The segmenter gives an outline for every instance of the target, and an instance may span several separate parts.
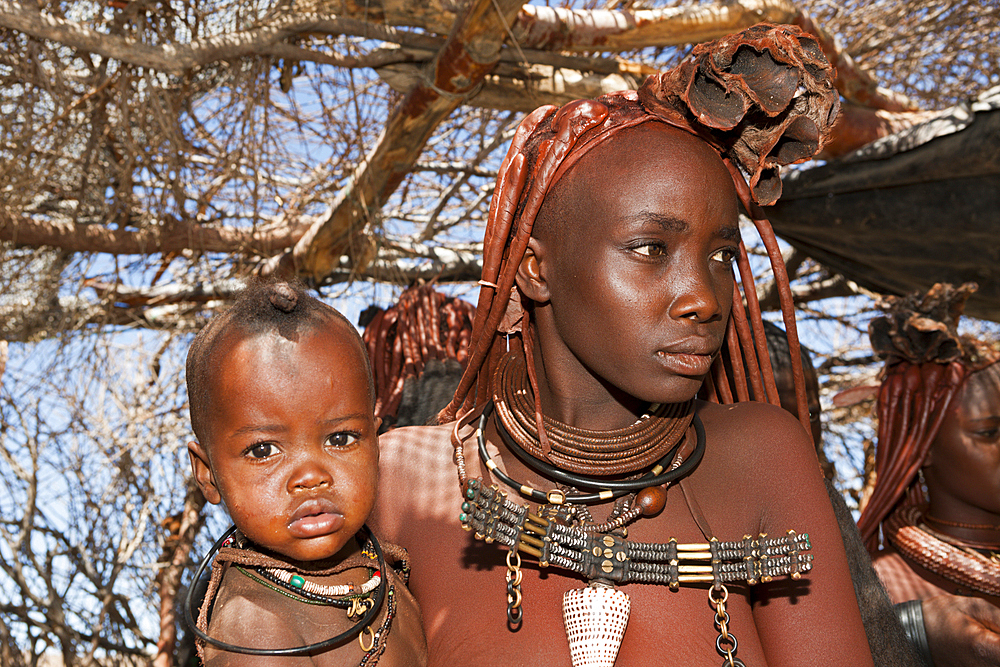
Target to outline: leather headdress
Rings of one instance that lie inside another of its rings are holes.
[[[781,193],[779,167],[812,158],[826,142],[839,108],[839,97],[833,83],[833,70],[815,39],[795,26],[761,24],[722,39],[698,46],[678,67],[647,79],[638,91],[617,92],[592,100],[578,100],[559,107],[549,105],[538,108],[522,121],[500,168],[485,235],[483,277],[472,338],[478,345],[471,351],[469,365],[451,404],[441,413],[441,420],[453,419],[461,407],[468,409],[488,394],[489,379],[500,355],[496,332],[519,332],[523,314],[514,284],[517,263],[523,255],[538,211],[551,187],[579,158],[620,131],[645,122],[663,122],[696,135],[714,148],[727,164],[742,202],[768,246],[782,298],[793,361],[800,378],[802,374],[787,277],[771,230],[758,205],[771,205]],[[746,321],[734,308],[734,317],[745,330],[739,340],[754,347]],[[761,370],[776,400],[769,364]],[[764,342],[763,328],[753,322],[757,340]],[[740,269],[745,286],[750,267],[741,263]],[[756,308],[750,275],[749,306]],[[749,363],[752,376],[758,372],[756,360]],[[801,402],[805,404],[804,384]]]

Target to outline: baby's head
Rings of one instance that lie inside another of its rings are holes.
[[[194,477],[210,503],[223,503],[237,527],[256,545],[295,561],[315,561],[334,557],[345,548],[354,549],[353,535],[363,526],[373,506],[377,482],[378,449],[373,386],[367,353],[357,331],[341,314],[289,283],[256,283],[249,286],[231,309],[213,319],[195,338],[187,357],[187,382],[192,426],[197,440],[188,444]]]

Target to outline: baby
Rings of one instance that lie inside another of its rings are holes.
[[[405,550],[377,540],[365,524],[373,506],[378,479],[379,456],[372,376],[364,345],[354,327],[338,312],[289,283],[251,284],[233,307],[215,318],[196,336],[187,357],[187,379],[192,427],[198,440],[188,445],[194,477],[209,503],[224,504],[237,529],[216,552],[209,589],[197,620],[198,649],[205,666],[258,664],[305,665],[425,665],[426,649],[419,608],[406,587],[408,571]]]

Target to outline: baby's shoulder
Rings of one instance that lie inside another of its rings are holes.
[[[280,648],[301,645],[303,633],[295,624],[299,614],[289,613],[289,604],[294,602],[254,580],[239,568],[229,567],[220,583],[211,605],[208,635],[218,641],[233,645],[254,648]],[[240,664],[240,660],[247,656],[230,652],[211,645],[204,648],[204,663],[212,667],[227,667]]]

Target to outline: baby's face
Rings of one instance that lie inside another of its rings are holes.
[[[377,431],[361,347],[339,328],[347,325],[332,321],[328,326],[303,333],[296,343],[270,333],[247,338],[231,337],[232,343],[219,345],[224,355],[212,380],[206,433],[208,442],[189,445],[196,476],[210,503],[223,502],[237,527],[254,543],[297,561],[313,561],[333,557],[346,546],[353,548],[352,538],[370,515],[376,493],[378,457]]]

